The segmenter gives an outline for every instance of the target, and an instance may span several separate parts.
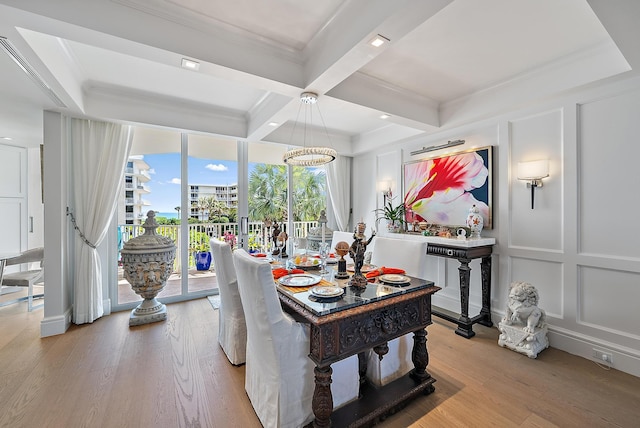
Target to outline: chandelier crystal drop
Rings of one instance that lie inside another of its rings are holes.
[[[329,147],[306,147],[306,137],[307,125],[305,118],[303,143],[303,147],[289,150],[283,156],[283,163],[294,166],[319,166],[334,161],[337,155],[337,151]],[[312,92],[303,92],[300,97],[301,104],[312,105],[317,102],[317,94]],[[325,125],[325,132],[330,142],[330,138]]]

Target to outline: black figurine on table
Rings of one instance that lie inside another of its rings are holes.
[[[353,236],[354,240],[349,249],[349,254],[354,261],[354,274],[349,281],[349,285],[356,287],[363,288],[367,287],[367,278],[362,274],[361,270],[363,266],[366,249],[368,245],[375,236],[375,232],[372,232],[371,236],[367,241],[364,233],[366,228],[366,224],[362,222],[359,222]]]

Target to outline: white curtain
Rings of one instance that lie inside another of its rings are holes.
[[[351,158],[338,155],[334,161],[325,165],[327,186],[328,192],[338,229],[341,231],[347,231],[349,227],[349,219],[351,207]]]
[[[96,247],[103,241],[109,224],[117,206],[116,202],[122,183],[127,160],[130,151],[133,134],[133,127],[81,119],[72,119],[70,146],[71,154],[72,188],[74,207],[70,210],[75,222],[75,245],[73,322],[77,324],[89,323],[104,315],[103,302],[101,265]]]

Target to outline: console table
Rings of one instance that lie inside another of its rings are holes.
[[[276,287],[283,308],[300,321],[309,323],[311,329],[309,358],[315,363],[315,388],[312,405],[314,416],[313,427],[345,426],[354,427],[368,425],[403,406],[407,401],[420,395],[433,392],[435,379],[426,371],[429,359],[426,343],[426,327],[431,324],[431,295],[440,289],[430,281],[413,278],[408,286],[391,286],[378,283],[369,283],[364,291],[347,286],[343,297],[337,301],[324,303],[310,296],[309,291],[292,292],[280,286]],[[378,389],[364,384],[360,388],[361,398],[332,412],[333,404],[330,386],[332,373],[331,364],[352,355],[358,354],[361,362],[360,373],[364,377],[362,352],[372,348],[382,354],[387,342],[410,332],[414,332],[414,343],[412,357],[415,368],[408,374]]]
[[[427,254],[436,256],[456,259],[460,262],[459,271],[461,312],[458,318],[437,310],[432,310],[433,315],[458,324],[455,333],[466,338],[474,337],[473,324],[478,323],[490,327],[492,326],[490,302],[491,296],[491,256],[495,238],[485,238],[465,240],[460,240],[434,237],[428,241]],[[481,257],[482,309],[476,317],[469,318],[469,292],[471,268],[469,266],[470,261]]]

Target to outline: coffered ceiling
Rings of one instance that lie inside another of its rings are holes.
[[[350,156],[393,142],[425,136],[604,79],[634,72],[638,64],[635,26],[640,13],[633,0],[621,0],[614,5],[604,0],[236,0],[232,2],[217,0],[29,0],[1,0],[0,5],[0,34],[21,54],[64,105],[58,104],[29,78],[8,55],[0,54],[0,137],[9,136],[20,145],[36,145],[42,141],[42,109],[57,110],[69,115],[156,126],[246,140],[297,144],[291,133],[300,109],[299,94],[304,91],[318,92],[320,113],[313,124],[322,139],[325,126],[337,151]],[[378,34],[390,41],[376,49],[368,43]],[[198,71],[181,68],[183,58],[199,62]]]

